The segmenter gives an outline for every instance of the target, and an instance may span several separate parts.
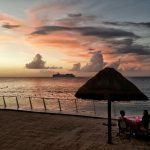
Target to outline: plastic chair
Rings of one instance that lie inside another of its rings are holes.
[[[126,135],[129,139],[130,141],[132,133],[130,127],[130,125],[129,127],[123,119],[119,119],[118,122],[119,132],[119,136],[122,134]]]

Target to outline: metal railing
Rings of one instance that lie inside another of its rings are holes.
[[[102,102],[93,100],[89,100],[85,101],[80,99],[70,98],[72,99],[64,98],[63,99],[52,97],[40,97],[30,96],[26,97],[20,96],[0,96],[0,108],[3,109],[23,110],[30,111],[35,111],[49,113],[57,113],[79,115],[91,116],[100,117],[107,117],[107,103]],[[150,110],[150,103],[145,103],[141,105],[141,103],[139,104],[133,103],[131,102],[128,106],[128,103],[118,103],[114,102],[112,106],[112,116],[116,118],[116,117],[119,113],[120,108],[121,109],[130,110],[134,110],[141,109],[141,110],[146,109]],[[38,107],[34,105],[36,104],[34,103],[38,103]],[[85,103],[84,106],[82,106],[84,102]],[[106,112],[106,115],[104,115],[104,112]],[[53,104],[50,103],[52,102]],[[142,113],[141,111],[140,114]],[[13,102],[13,106],[12,104]],[[50,108],[49,106],[50,104]]]
[[[9,96],[0,96],[1,107],[2,105],[1,109],[13,109],[17,110],[38,111],[36,110],[43,112],[43,111],[46,112],[54,112],[61,113],[65,112],[66,114],[66,110],[65,108],[64,110],[62,106],[63,104],[62,100],[64,100],[71,102],[69,101],[73,102],[73,108],[74,108],[73,112],[69,112],[69,110],[67,113],[70,114],[77,115],[81,114],[81,111],[83,116],[84,115],[86,115],[87,117],[86,110],[82,111],[79,109],[79,100],[81,99],[70,99],[66,98],[66,99],[63,98],[63,99],[51,97],[37,97],[31,96],[27,97]],[[58,109],[55,111],[56,110],[52,111],[51,110],[51,109],[47,107],[47,103],[53,100],[55,100],[55,107],[56,105]],[[89,114],[87,115],[89,116],[96,116],[97,112],[96,114],[96,109],[94,100],[90,100],[91,102],[91,108],[93,108],[91,112],[93,113]],[[42,109],[37,109],[37,108],[33,106],[34,99],[42,100],[42,104],[40,104],[40,108]],[[21,97],[21,102],[24,99],[28,99],[28,107],[25,108],[21,107],[19,101]],[[7,103],[11,103],[6,99],[11,98],[11,101],[15,102],[15,106],[9,107]],[[3,100],[3,105],[2,103]],[[89,100],[88,101],[89,103]],[[9,102],[6,102],[7,101]],[[84,111],[84,114],[83,113]]]

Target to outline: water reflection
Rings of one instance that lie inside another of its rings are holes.
[[[20,107],[24,109],[29,108],[29,102],[27,97],[31,96],[34,97],[49,97],[52,99],[46,99],[46,101],[47,109],[50,110],[55,111],[55,110],[59,111],[58,98],[60,99],[61,105],[63,111],[74,112],[76,112],[76,108],[74,99],[75,99],[74,95],[77,89],[89,79],[87,78],[34,78],[0,78],[0,95],[3,95],[7,96],[11,95],[18,96],[18,99]],[[150,101],[146,102],[124,102],[120,103],[115,101],[112,105],[112,111],[113,116],[117,116],[119,113],[120,109],[125,109],[127,114],[142,114],[143,109],[150,109]],[[146,95],[150,97],[150,78],[130,78],[130,80],[136,84]],[[78,100],[77,103],[79,112],[87,112],[93,114],[94,110],[92,101]],[[106,116],[107,112],[107,103],[105,102],[95,101],[95,106],[96,114],[100,116]],[[38,109],[44,109],[42,99],[36,98],[32,98],[33,106],[33,108]],[[6,102],[8,107],[13,108],[11,107],[16,107],[16,103],[14,99],[6,98]],[[1,97],[0,100],[0,107],[3,107],[3,102]]]

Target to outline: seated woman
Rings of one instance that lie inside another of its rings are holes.
[[[137,131],[137,136],[147,136],[149,133],[149,129],[150,119],[150,115],[148,114],[148,110],[144,110],[143,113],[143,115],[141,123]]]
[[[150,115],[148,114],[148,110],[144,110],[143,113],[143,115],[141,123],[141,130],[148,130],[150,122]]]

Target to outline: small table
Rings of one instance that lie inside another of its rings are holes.
[[[125,117],[126,119],[127,126],[128,124],[132,130],[135,130],[139,128],[141,124],[142,118],[142,116],[127,116]]]
[[[133,122],[138,123],[142,121],[142,116],[126,116],[125,118],[129,121]]]

